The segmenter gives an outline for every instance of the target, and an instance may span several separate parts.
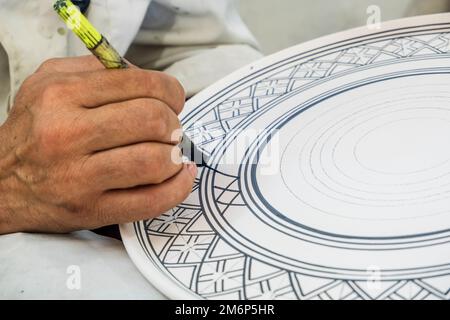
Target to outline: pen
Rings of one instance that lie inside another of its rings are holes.
[[[107,69],[124,69],[129,67],[127,63],[108,41],[89,21],[81,12],[78,7],[73,4],[70,0],[57,0],[54,5],[54,9],[71,30],[77,35],[86,46],[98,59]],[[197,148],[184,132],[180,145],[183,155],[197,164],[197,166],[204,166],[208,158],[204,153]]]

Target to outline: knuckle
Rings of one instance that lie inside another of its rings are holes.
[[[139,84],[143,86],[147,92],[164,92],[168,100],[170,99],[170,105],[178,114],[183,109],[185,102],[186,96],[184,88],[179,80],[172,76],[168,74],[158,71],[151,71],[139,69],[133,71],[135,74],[135,78]]]
[[[41,63],[41,64],[38,69],[38,73],[40,71],[46,71],[53,70],[57,64],[58,64],[61,59],[59,58],[51,58]]]
[[[81,76],[74,74],[69,75],[64,75],[64,77],[57,75],[47,76],[46,81],[43,81],[40,87],[40,99],[41,103],[46,104],[54,104],[55,102],[66,101],[70,101],[70,99],[73,95],[73,91],[74,92],[78,90],[77,85],[83,83],[83,80]]]
[[[155,137],[160,139],[165,136],[168,130],[168,116],[160,102],[158,102],[155,100],[147,100],[143,102],[144,110],[137,112],[135,116],[136,118],[136,123],[142,124],[145,129],[152,133]]]
[[[61,141],[64,134],[64,132],[61,128],[54,126],[38,125],[35,130],[34,136],[36,143],[39,147],[39,149],[42,155],[52,157],[58,154],[60,150]]]
[[[149,114],[149,119],[147,122],[150,126],[149,130],[158,138],[162,140],[173,137],[171,136],[177,133],[172,131],[181,129],[181,124],[177,118],[166,104],[155,99],[152,103],[151,101],[152,107],[148,109],[152,111]]]
[[[40,100],[41,104],[45,106],[50,104],[50,105],[58,101],[63,97],[66,97],[70,92],[70,87],[66,81],[58,80],[60,81],[52,81],[47,84],[41,89],[40,96]]]

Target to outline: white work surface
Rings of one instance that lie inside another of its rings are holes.
[[[0,236],[0,299],[164,299],[164,296],[155,289],[140,273],[128,257],[122,242],[111,238],[101,236],[89,231],[81,231],[66,235],[26,234],[20,233]],[[79,275],[79,290],[77,280],[73,278]]]

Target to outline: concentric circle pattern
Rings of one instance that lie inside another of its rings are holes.
[[[245,299],[450,299],[450,145],[450,24],[436,24],[396,28],[368,34],[360,30],[313,47],[299,46],[265,60],[257,66],[237,74],[192,101],[183,122],[187,133],[211,158],[207,166],[202,169],[191,194],[185,202],[159,218],[122,226],[124,240],[130,255],[144,274],[165,293],[174,298]]]

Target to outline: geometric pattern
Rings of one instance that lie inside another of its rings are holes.
[[[232,248],[210,227],[205,219],[200,206],[181,205],[172,211],[150,221],[146,221],[143,229],[149,240],[149,245],[168,272],[185,286],[203,298],[212,299],[281,299],[318,300],[338,299],[361,300],[384,300],[439,299],[450,300],[450,275],[435,278],[394,281],[382,281],[372,286],[369,281],[351,281],[319,278],[287,271],[263,263]],[[193,189],[198,191],[198,185]]]
[[[448,33],[434,33],[425,35],[396,38],[361,45],[328,54],[299,64],[284,70],[279,71],[268,77],[250,85],[228,99],[215,106],[208,114],[202,115],[201,122],[192,123],[186,130],[187,134],[193,138],[194,142],[202,146],[204,150],[211,153],[228,132],[234,128],[248,116],[260,110],[276,99],[289,93],[298,88],[305,86],[314,82],[352,69],[390,60],[407,59],[413,57],[441,54],[448,54],[450,50],[450,37]]]
[[[450,274],[435,277],[386,281],[361,281],[316,277],[278,268],[244,253],[231,246],[222,235],[215,230],[204,214],[199,195],[200,178],[198,178],[189,199],[158,218],[134,223],[136,236],[142,239],[141,244],[152,263],[156,264],[164,275],[202,298],[211,299],[285,299],[316,300],[339,299],[363,300],[378,299],[400,300],[421,299],[439,299],[450,300]],[[282,62],[274,63],[274,68],[265,68],[252,80],[242,81],[223,99],[205,101],[192,116],[184,119],[186,134],[207,153],[213,154],[216,147],[249,116],[258,112],[294,90],[312,85],[333,76],[370,65],[414,58],[424,58],[440,55],[450,55],[450,36],[448,25],[435,30],[419,27],[408,32],[400,31],[376,37],[371,35],[338,47],[329,47],[308,57],[301,53],[286,60],[285,67]],[[225,211],[228,206],[245,206],[237,182],[240,177],[228,176],[228,188],[215,190],[217,204]]]

